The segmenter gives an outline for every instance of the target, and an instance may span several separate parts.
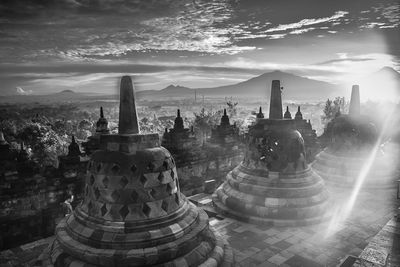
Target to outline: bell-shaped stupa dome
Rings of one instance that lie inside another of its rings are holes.
[[[200,265],[209,266],[231,265],[233,261],[232,252],[222,238],[209,226],[207,214],[190,203],[180,191],[175,162],[168,150],[160,146],[159,134],[141,134],[139,128],[132,82],[130,76],[124,76],[121,81],[120,96],[119,134],[103,134],[100,138],[100,148],[91,155],[86,177],[83,201],[70,216],[60,222],[56,229],[56,239],[50,251],[47,263],[57,266],[196,266]]]
[[[360,94],[358,85],[354,85],[352,89],[349,114],[342,114],[339,112],[331,122],[329,122],[324,132],[323,137],[326,141],[327,147],[317,155],[315,160],[312,165],[313,169],[324,178],[325,181],[336,186],[343,187],[353,187],[360,178],[360,175],[365,176],[362,186],[365,188],[378,188],[393,187],[397,178],[399,173],[395,168],[397,162],[389,154],[385,154],[381,148],[379,143],[378,133],[375,126],[369,117],[360,113]],[[374,148],[377,148],[373,158],[370,158]]]
[[[306,161],[304,141],[299,131],[296,130],[295,119],[282,118],[282,110],[280,82],[276,80],[272,82],[270,119],[259,118],[249,130],[248,143],[243,162],[227,175],[226,182],[219,187],[214,194],[213,199],[216,209],[229,216],[252,223],[282,226],[304,225],[319,222],[327,218],[326,212],[329,207],[328,201],[329,197],[323,181],[319,176],[312,171]]]

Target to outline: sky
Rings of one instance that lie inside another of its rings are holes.
[[[367,76],[387,65],[400,72],[400,0],[307,0],[299,1],[277,0],[218,0],[208,1],[158,0],[1,0],[0,8],[0,95],[18,92],[20,94],[44,94],[69,89],[80,92],[117,93],[118,77],[125,74],[132,75],[137,90],[161,89],[171,84],[195,88],[212,87],[240,82],[266,72],[280,70],[310,78],[338,84],[352,81],[358,77]]]

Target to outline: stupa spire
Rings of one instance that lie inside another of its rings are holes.
[[[270,108],[269,119],[281,119],[283,118],[282,111],[282,104],[281,93],[280,80],[273,80],[272,83],[271,91]]]
[[[100,118],[104,118],[103,107],[100,107]]]
[[[257,116],[255,117],[259,119],[264,118],[264,114],[262,112],[262,107],[260,105],[259,109],[259,113],[256,115]]]
[[[284,115],[284,118],[287,119],[292,119],[291,114],[289,110],[289,108],[287,105],[286,111]]]
[[[352,88],[351,98],[349,110],[349,115],[352,116],[356,116],[360,115],[360,98],[359,85],[353,85]]]
[[[177,112],[177,117],[175,118],[174,125],[174,129],[177,130],[184,130],[184,125],[183,118],[182,118],[180,113],[180,109],[178,109]]]
[[[300,120],[304,119],[303,118],[300,108],[300,106],[298,106],[298,109],[295,115],[295,119]]]
[[[120,99],[119,122],[119,134],[138,134],[140,130],[139,129],[136,107],[135,101],[134,92],[132,81],[130,76],[122,76],[120,84]]]
[[[230,123],[229,118],[227,114],[226,109],[224,109],[223,116],[221,118],[221,125],[225,125],[226,126],[230,125]]]

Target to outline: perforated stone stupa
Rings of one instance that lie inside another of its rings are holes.
[[[282,112],[281,89],[279,80],[272,81],[270,110],[269,119],[264,119],[263,116],[259,116],[254,126],[250,127],[248,136],[248,146],[242,163],[227,175],[226,180],[216,191],[213,196],[213,201],[216,209],[226,215],[252,223],[282,226],[303,225],[320,222],[328,217],[324,214],[328,209],[328,193],[321,178],[311,170],[306,161],[304,142],[300,132],[296,130],[295,119],[283,119]]]
[[[375,156],[370,162],[369,160],[374,146],[379,146],[377,130],[368,116],[360,114],[360,94],[358,85],[354,85],[352,89],[349,114],[340,114],[330,122],[325,130],[324,135],[328,142],[326,148],[316,156],[316,159],[312,165],[313,169],[327,182],[340,187],[353,187],[360,176],[364,168],[369,170],[363,181],[363,188],[378,188],[393,187],[399,172],[395,168],[397,162],[387,154],[379,147]]]
[[[100,136],[100,149],[93,152],[88,166],[84,199],[71,215],[60,222],[56,229],[56,240],[42,256],[44,265],[67,266],[220,266],[232,266],[233,255],[226,243],[209,225],[207,214],[190,203],[180,192],[177,174],[174,160],[168,150],[160,146],[158,134],[141,134],[139,129],[132,82],[130,76],[123,76],[121,81],[120,96],[119,134],[104,134]]]

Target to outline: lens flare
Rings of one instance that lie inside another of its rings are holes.
[[[388,113],[384,121],[383,125],[379,134],[377,140],[365,162],[362,167],[360,173],[359,173],[354,186],[352,190],[351,194],[348,199],[344,201],[345,205],[338,205],[334,208],[331,220],[330,221],[325,233],[325,239],[331,236],[337,232],[342,224],[350,215],[352,211],[363,184],[375,161],[387,131],[388,131],[392,121],[391,122],[392,117],[395,113],[395,106],[393,106]]]

